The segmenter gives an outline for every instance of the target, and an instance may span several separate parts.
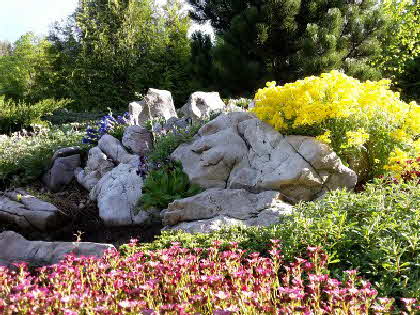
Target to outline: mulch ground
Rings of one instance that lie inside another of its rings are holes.
[[[96,202],[89,200],[89,192],[75,182],[74,181],[64,192],[54,193],[45,192],[41,183],[36,183],[23,189],[38,198],[54,204],[62,213],[64,225],[60,229],[41,233],[41,232],[22,230],[11,224],[0,224],[0,233],[4,231],[11,230],[19,233],[29,240],[56,241],[65,241],[69,242],[79,240],[83,242],[110,243],[117,247],[130,241],[130,239],[138,239],[140,243],[145,243],[153,241],[155,235],[160,234],[161,225],[156,224],[149,226],[106,227],[100,217]]]

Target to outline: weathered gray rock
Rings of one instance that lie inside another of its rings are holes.
[[[119,140],[110,135],[106,134],[106,135],[102,136],[98,142],[98,146],[101,151],[109,158],[113,160],[114,162],[119,163],[127,164],[138,158],[137,156],[128,153],[126,149],[122,145]]]
[[[76,179],[78,183],[82,185],[86,190],[91,191],[91,190],[99,181],[101,177],[98,171],[93,171],[89,172],[79,167],[79,168],[75,169],[74,174]]]
[[[61,156],[63,157],[57,156],[53,160],[53,164],[47,173],[44,174],[43,178],[43,182],[48,188],[52,192],[58,192],[63,190],[74,178],[74,172],[76,168],[80,167],[81,163],[81,159],[80,154],[73,154],[75,155]]]
[[[97,170],[101,167],[100,166],[108,161],[106,154],[102,152],[102,150],[98,147],[94,147],[89,150],[88,156],[88,160],[86,165],[91,171]]]
[[[99,215],[107,226],[120,226],[135,225],[144,223],[149,219],[149,215],[146,211],[141,211],[136,215],[134,211],[137,201],[142,193],[143,182],[142,177],[137,175],[137,168],[127,164],[121,164],[103,176],[90,192],[90,196],[91,200],[98,200]]]
[[[178,130],[182,130],[188,127],[189,125],[189,124],[186,118],[181,118],[171,117],[171,118],[167,120],[163,127],[166,130],[171,130],[173,131]]]
[[[142,112],[143,112],[144,108],[145,105],[143,101],[134,101],[129,104],[129,124],[132,125],[139,125],[139,117]]]
[[[234,104],[231,104],[227,105],[224,111],[225,113],[242,112],[246,112],[246,109],[244,107],[238,106]]]
[[[212,112],[223,112],[225,108],[225,104],[220,97],[220,94],[217,92],[193,92],[188,101],[180,110],[184,117],[192,118],[194,121],[209,117]]]
[[[355,172],[343,165],[338,157],[328,146],[321,143],[314,138],[301,136],[284,136],[280,134],[269,125],[261,121],[251,114],[245,113],[232,113],[221,115],[201,128],[196,138],[192,143],[181,145],[170,157],[181,162],[191,181],[206,188],[243,188],[250,192],[278,191],[292,203],[302,200],[313,200],[327,191],[342,188],[352,189],[355,185],[357,180]]]
[[[132,124],[143,125],[149,120],[162,118],[166,120],[172,117],[177,117],[173,99],[170,91],[154,89],[150,88],[145,96],[143,101],[137,102],[133,102],[129,104],[129,108],[130,116],[132,116]]]
[[[172,230],[178,231],[179,230],[190,233],[209,233],[213,231],[218,231],[225,227],[234,226],[246,226],[243,220],[228,217],[224,216],[216,216],[216,217],[208,219],[199,220],[190,222],[183,222],[173,226],[166,226],[162,229],[163,231]]]
[[[151,133],[147,129],[140,126],[129,126],[124,130],[124,134],[122,140],[123,145],[134,153],[141,155],[145,154],[151,150],[153,146],[153,137]]]
[[[279,192],[269,191],[263,192],[258,194],[250,193],[243,189],[208,189],[208,190],[195,196],[175,201],[169,204],[167,209],[161,212],[163,225],[175,226],[174,229],[182,229],[187,231],[202,232],[206,232],[217,229],[220,229],[222,225],[235,225],[240,224],[248,226],[268,226],[277,222],[285,216],[291,214],[293,208],[291,205],[281,200]]]
[[[75,155],[77,155],[81,153],[81,148],[78,146],[72,146],[74,147],[69,147],[58,149],[54,154],[52,158],[52,165],[57,158],[61,157],[65,157]]]
[[[38,199],[30,195],[25,191],[21,189],[17,189],[13,191],[0,194],[0,221],[16,224],[18,226],[23,229],[29,229],[43,231],[50,230],[60,225],[62,221],[62,217],[60,215],[60,211],[53,205],[47,202]]]
[[[107,158],[106,154],[103,153],[99,147],[94,147],[89,150],[88,158],[85,169],[79,167],[74,170],[74,175],[78,183],[82,185],[85,188],[90,191],[106,173],[113,169],[116,165],[111,160]]]
[[[76,256],[88,256],[101,257],[107,249],[115,249],[114,245],[106,244],[75,242],[55,242],[29,241],[19,234],[11,231],[0,233],[0,265],[9,267],[14,263],[21,262],[25,262],[34,267],[56,264],[63,260],[67,255],[72,254]]]

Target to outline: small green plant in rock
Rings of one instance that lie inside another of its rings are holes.
[[[143,189],[143,193],[138,202],[138,211],[140,209],[147,210],[152,208],[165,209],[169,204],[175,200],[189,197],[197,194],[203,191],[201,187],[190,183],[188,176],[184,173],[180,164],[172,162],[156,170],[151,171],[146,178]]]
[[[171,153],[176,150],[176,148],[182,144],[190,142],[200,129],[202,125],[197,123],[191,125],[188,129],[184,130],[179,130],[175,132],[169,132],[165,134],[155,136],[155,141],[153,150],[148,154],[148,158],[149,162],[154,163],[165,163],[168,159]]]

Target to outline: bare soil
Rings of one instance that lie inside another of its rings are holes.
[[[146,226],[106,227],[99,216],[99,212],[95,202],[89,200],[89,192],[75,182],[69,185],[64,192],[54,193],[46,192],[41,183],[37,182],[30,186],[23,188],[29,193],[40,199],[54,204],[62,213],[64,225],[58,230],[43,232],[22,230],[11,224],[0,224],[0,233],[7,230],[11,230],[19,233],[29,240],[56,241],[65,241],[72,242],[78,240],[85,242],[107,243],[112,244],[118,248],[120,245],[128,243],[132,239],[137,239],[141,243],[145,243],[153,241],[155,235],[159,235],[162,226],[157,224]]]

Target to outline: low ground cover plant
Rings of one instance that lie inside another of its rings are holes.
[[[396,160],[403,161],[415,158],[420,154],[420,106],[414,102],[408,103],[402,101],[399,94],[388,89],[391,83],[388,79],[375,82],[368,81],[362,82],[335,70],[328,73],[324,73],[319,76],[311,76],[283,86],[276,86],[276,82],[269,82],[265,88],[259,89],[255,96],[255,108],[251,110],[262,120],[267,122],[280,132],[286,134],[317,136],[319,140],[331,146],[346,164],[363,159],[366,165],[362,166],[368,174],[368,179],[381,175],[386,171],[392,171]]]
[[[393,309],[394,299],[377,297],[377,291],[366,281],[357,276],[355,271],[342,272],[342,281],[333,278],[328,274],[327,257],[319,247],[308,247],[306,258],[296,258],[291,264],[284,261],[277,241],[273,241],[269,257],[261,257],[257,252],[245,257],[245,250],[238,249],[235,243],[230,244],[230,249],[219,252],[219,243],[215,242],[211,248],[185,249],[174,243],[169,249],[153,251],[136,251],[135,240],[129,246],[133,249],[128,256],[121,256],[116,250],[109,250],[102,259],[69,256],[59,264],[40,268],[36,274],[29,274],[25,265],[19,265],[19,271],[13,272],[0,266],[0,311],[6,314],[79,314],[82,309],[84,314],[261,314],[324,313],[347,314],[386,313]],[[416,299],[402,299],[403,308],[408,311],[415,311],[418,307]]]
[[[142,209],[147,210],[152,208],[156,208],[161,210],[167,208],[168,204],[178,199],[181,199],[193,196],[203,191],[201,187],[195,184],[190,183],[188,175],[183,172],[182,165],[179,163],[173,162],[169,162],[158,169],[151,170],[147,175],[142,190],[142,195],[137,204],[138,209]]]
[[[185,247],[209,247],[214,240],[222,240],[222,245],[234,241],[239,242],[239,247],[245,250],[259,252],[267,256],[270,239],[279,239],[282,243],[284,254],[288,259],[301,255],[309,245],[322,246],[330,256],[330,270],[335,277],[342,270],[357,269],[361,275],[373,283],[381,295],[396,297],[420,297],[420,187],[414,182],[395,184],[386,180],[378,180],[366,186],[364,192],[357,194],[344,191],[337,191],[329,193],[321,200],[299,204],[292,215],[284,220],[281,225],[274,225],[270,227],[235,227],[207,234],[191,234],[183,232],[165,232],[152,243],[141,245],[145,249],[156,249],[169,247],[172,242],[179,242]]]
[[[28,104],[24,102],[16,103],[10,100],[6,100],[4,96],[0,96],[0,134],[8,134],[26,128],[31,127],[31,125],[45,123],[40,119],[44,116],[50,114],[56,110],[64,107],[70,103],[70,100],[62,100],[46,99],[34,104]]]
[[[11,185],[24,185],[30,183],[42,175],[42,174],[51,163],[51,159],[55,151],[63,147],[76,146],[81,146],[82,150],[88,150],[89,145],[81,145],[81,141],[83,137],[83,133],[75,130],[70,126],[66,128],[59,129],[57,128],[45,130],[35,135],[27,136],[14,135],[1,140],[0,143],[0,190]]]

